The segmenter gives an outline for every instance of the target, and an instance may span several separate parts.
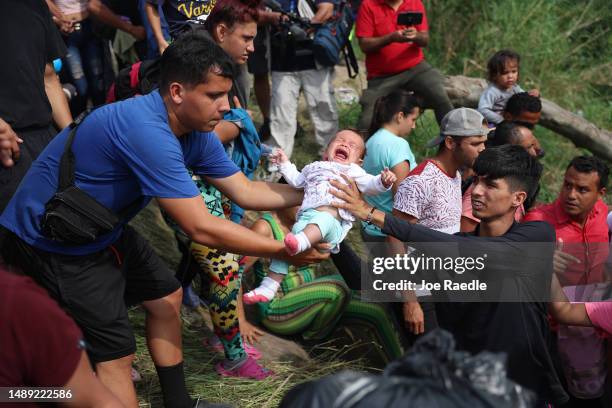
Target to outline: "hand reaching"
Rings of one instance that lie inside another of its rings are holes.
[[[417,335],[424,333],[424,315],[421,307],[418,301],[410,301],[404,303],[402,308],[405,326],[414,334]]]
[[[564,245],[563,241],[560,237],[557,243],[557,247],[554,253],[553,260],[553,267],[554,271],[558,274],[564,273],[570,263],[581,263],[579,259],[563,251],[563,247]]]
[[[12,129],[10,125],[1,119],[0,120],[0,164],[5,167],[12,167],[19,158],[20,154],[20,149],[19,144],[23,143],[22,139],[18,137],[16,133]]]
[[[539,97],[541,96],[540,93],[539,89],[538,89],[535,88],[528,91],[528,94],[532,96],[540,98]]]
[[[275,164],[281,164],[289,161],[289,158],[281,148],[275,148],[269,157],[270,161]]]
[[[397,180],[396,176],[390,169],[386,168],[381,172],[381,179],[382,183],[386,188],[390,188]]]
[[[253,345],[258,342],[260,338],[264,335],[264,332],[257,327],[253,325],[245,319],[245,320],[239,318],[240,333],[244,341],[249,344]]]

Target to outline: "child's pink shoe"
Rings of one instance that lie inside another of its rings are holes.
[[[262,380],[275,374],[270,370],[266,369],[258,364],[252,357],[248,357],[246,361],[241,365],[235,369],[229,370],[223,367],[223,362],[220,362],[215,365],[215,371],[222,376],[229,377],[233,377],[248,378],[258,380]]]
[[[256,360],[261,359],[262,355],[260,351],[254,346],[244,341],[243,342],[243,347],[247,355],[251,357]],[[223,345],[217,340],[216,342],[212,341],[208,336],[203,339],[203,343],[205,347],[208,347],[219,353],[224,353]]]
[[[296,255],[299,251],[299,243],[295,235],[291,233],[289,233],[285,236],[284,241],[284,243],[286,250],[289,255]]]

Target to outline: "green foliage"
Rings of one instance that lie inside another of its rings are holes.
[[[512,48],[521,55],[520,84],[525,89],[538,88],[544,97],[604,128],[612,129],[612,39],[610,29],[612,18],[612,11],[607,0],[574,1],[564,0],[505,0],[495,1],[425,0],[430,30],[430,43],[426,53],[427,60],[450,76],[459,74],[476,77],[486,77],[486,64],[492,54],[503,48]],[[539,126],[535,133],[547,152],[543,162],[545,169],[539,201],[550,202],[556,197],[566,165],[576,155],[589,153],[583,149],[578,149],[569,141]],[[423,132],[423,123],[430,132],[430,121],[425,117],[415,135],[411,137],[411,143],[420,154],[421,141],[418,134]]]
[[[589,120],[605,128],[612,128],[612,83],[612,37],[610,33],[612,18],[612,8],[607,0],[574,1],[564,0],[506,0],[496,1],[424,0],[430,26],[430,43],[426,53],[426,58],[446,73],[480,77],[486,77],[486,64],[490,56],[499,49],[512,48],[521,54],[520,83],[524,89],[539,88],[543,96],[554,101],[568,110],[580,112]]]

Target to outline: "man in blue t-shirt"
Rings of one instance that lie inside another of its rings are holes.
[[[74,174],[76,186],[117,214],[129,213],[115,229],[89,244],[75,245],[55,241],[44,235],[40,226],[46,204],[57,191],[60,161],[69,131],[65,130],[52,141],[35,162],[0,218],[0,224],[13,235],[1,249],[8,263],[18,266],[45,288],[71,315],[82,329],[90,357],[102,382],[128,406],[137,406],[137,398],[129,375],[136,346],[127,315],[126,304],[142,303],[147,312],[147,343],[158,374],[166,407],[186,407],[194,405],[185,388],[182,361],[180,305],[182,295],[179,283],[142,237],[126,223],[153,198],[194,241],[207,246],[250,255],[287,259],[283,243],[272,239],[266,240],[244,227],[210,215],[186,168],[191,169],[242,207],[249,209],[275,209],[298,205],[303,195],[287,186],[249,181],[229,159],[213,130],[229,107],[227,94],[232,85],[232,63],[222,49],[197,33],[189,33],[177,40],[166,50],[161,60],[160,89],[148,95],[101,107],[85,118],[76,133],[72,148],[75,157]],[[288,259],[294,262],[312,262],[324,258],[319,252],[312,251],[299,259]]]

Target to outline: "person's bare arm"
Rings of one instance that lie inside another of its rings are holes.
[[[570,303],[568,299],[563,291],[556,275],[553,273],[551,285],[551,301],[549,304],[549,311],[553,318],[560,323],[568,325],[589,326],[594,326],[588,316],[584,303]]]
[[[281,16],[282,16],[280,12],[276,12],[267,10],[259,10],[259,15],[258,24],[260,25],[273,24],[277,24],[280,22]]]
[[[144,40],[146,37],[146,31],[144,27],[134,25],[120,17],[99,0],[90,0],[88,4],[88,9],[90,13],[103,23],[128,33],[138,40]]]
[[[161,25],[161,21],[157,5],[146,2],[145,7],[145,12],[151,26],[152,31],[156,40],[160,54],[163,54],[163,52],[169,45],[165,38],[164,38]]]
[[[228,121],[222,120],[216,125],[214,130],[222,144],[228,143],[240,135],[240,131],[237,125],[233,123]]]
[[[203,245],[239,254],[281,259],[291,263],[302,264],[315,263],[327,258],[328,254],[324,255],[313,249],[293,257],[287,255],[283,242],[277,241],[273,239],[265,238],[249,229],[228,220],[217,218],[209,213],[200,195],[192,198],[157,198],[158,202],[161,208],[166,211],[192,240]]]
[[[333,15],[334,7],[333,3],[326,2],[324,3],[319,3],[317,6],[316,14],[311,18],[310,22],[314,24],[321,24],[327,22]]]
[[[58,128],[62,129],[69,125],[72,121],[72,116],[68,104],[67,98],[62,89],[59,79],[50,63],[47,63],[45,67],[44,79],[45,89],[48,98],[52,108],[52,113],[53,119]]]
[[[58,404],[65,407],[104,408],[119,408],[124,406],[102,383],[95,375],[91,368],[89,360],[85,351],[82,351],[78,365],[68,382],[63,388],[71,393],[72,397]]]
[[[410,165],[408,161],[405,160],[397,164],[390,169],[396,175],[397,179],[393,184],[392,189],[393,197],[395,195],[399,186],[403,180],[407,177],[410,172]]]
[[[420,47],[425,47],[428,45],[429,39],[428,31],[419,31],[414,27],[408,27],[404,32],[404,37],[411,41]]]
[[[303,193],[287,185],[275,183],[269,183],[258,181],[250,181],[243,173],[239,172],[231,176],[223,178],[206,178],[206,181],[218,189],[232,201],[244,209],[257,210],[272,210],[290,207],[301,204]]]
[[[366,54],[373,53],[390,44],[396,42],[404,43],[405,42],[412,42],[424,48],[428,43],[429,39],[428,32],[424,31],[420,32],[413,29],[401,30],[397,30],[386,35],[378,37],[358,37],[358,43],[362,51]]]
[[[260,218],[260,219],[256,220],[254,224],[250,228],[251,230],[264,237],[268,238],[273,239],[273,232],[269,224],[265,220]],[[247,256],[243,264],[244,272],[249,271],[252,266],[259,260],[259,257],[253,256]]]
[[[67,34],[71,33],[74,29],[73,21],[67,19],[57,5],[51,0],[46,0],[47,5],[52,15],[52,20],[58,27],[62,33]]]
[[[407,290],[402,293],[405,300],[402,307],[402,311],[405,325],[413,334],[418,335],[424,333],[424,314],[414,291]],[[387,241],[395,253],[404,254],[406,252],[404,243],[391,235],[387,236]],[[391,210],[394,215],[412,224],[416,224],[419,220],[413,216],[400,211],[396,209]]]

